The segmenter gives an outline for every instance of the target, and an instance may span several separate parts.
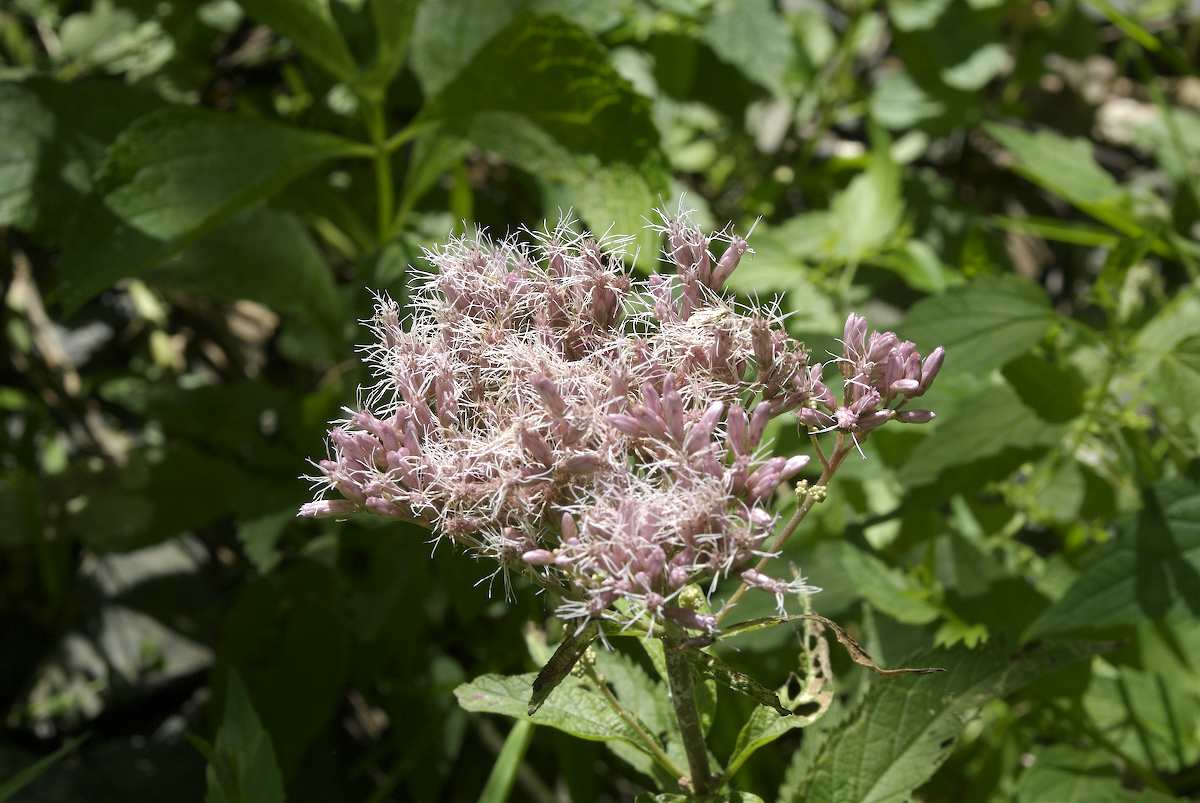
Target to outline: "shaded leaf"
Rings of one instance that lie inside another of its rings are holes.
[[[351,152],[359,146],[334,137],[234,115],[194,109],[175,108],[149,114],[122,133],[110,150],[98,181],[104,200],[91,210],[63,255],[58,293],[68,308],[74,308],[118,279],[138,275],[182,249],[188,242],[241,209],[267,197],[304,172],[329,159]]]
[[[1013,277],[980,279],[918,302],[909,312],[902,325],[901,333],[916,342],[924,353],[939,345],[946,349],[945,370],[984,374],[1025,352],[1038,342],[1055,319],[1055,314],[1043,290],[1035,284]]]
[[[1088,631],[1138,623],[1142,618],[1158,619],[1177,609],[1189,610],[1193,616],[1200,615],[1200,489],[1181,481],[1157,487],[1146,494],[1144,510],[1135,517],[1127,519],[1114,541],[1096,548],[1079,576],[1062,597],[1032,624],[1025,636],[1030,639]]]
[[[270,737],[264,729],[238,673],[231,671],[226,681],[224,713],[211,754],[207,775],[207,803],[282,803],[284,796],[283,783]]]
[[[1008,125],[988,124],[985,129],[1013,154],[1017,172],[1105,223],[1127,234],[1139,234],[1142,228],[1133,217],[1131,195],[1114,178],[1097,164],[1093,156],[1091,144],[1084,140],[1067,138],[1048,130],[1041,130],[1031,133]]]
[[[804,768],[795,800],[826,801],[830,803],[880,803],[906,800],[913,790],[925,782],[949,756],[965,723],[975,716],[980,706],[994,697],[1011,692],[1043,674],[1085,657],[1090,652],[1084,648],[1064,647],[1009,655],[997,649],[971,651],[964,648],[921,655],[920,662],[944,666],[947,672],[930,676],[912,676],[874,683],[850,713],[842,727],[830,732]]]
[[[641,746],[636,734],[609,706],[600,695],[587,689],[586,684],[571,675],[564,679],[533,716],[527,714],[528,702],[532,693],[533,673],[528,674],[507,676],[492,674],[484,675],[457,687],[454,692],[460,706],[468,711],[494,713],[558,729],[577,737],[595,741],[621,740],[641,750]]]
[[[348,83],[353,82],[357,74],[357,67],[330,12],[328,0],[238,0],[248,14],[290,40],[299,50],[337,78]]]

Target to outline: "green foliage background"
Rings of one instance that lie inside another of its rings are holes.
[[[566,701],[530,726],[460,708],[453,690],[478,675],[533,672],[543,600],[519,586],[512,601],[477,580],[489,570],[398,525],[296,521],[306,457],[320,452],[323,427],[364,378],[353,351],[374,290],[402,294],[406,265],[464,221],[503,230],[575,210],[585,223],[638,237],[638,270],[653,270],[654,235],[642,226],[651,207],[683,200],[709,224],[758,225],[732,287],[747,297],[780,297],[792,331],[823,355],[851,309],[950,355],[933,394],[935,425],[881,430],[846,467],[786,555],[821,587],[814,609],[846,625],[883,664],[925,660],[952,670],[934,678],[872,679],[839,655],[834,708],[812,728],[775,733],[751,757],[739,728],[754,706],[725,695],[709,715],[717,759],[740,755],[734,787],[772,801],[1156,801],[1200,795],[1200,37],[1200,19],[1174,0],[786,0],[213,0],[200,2],[14,0],[0,8],[0,248],[5,342],[0,368],[0,701],[0,798],[36,801],[279,801],[499,800],[621,801],[653,787],[654,774],[619,746],[621,722],[581,725]],[[774,687],[798,667],[798,636],[783,627],[739,638],[725,660]],[[601,659],[622,700],[654,686],[646,659],[619,652]],[[512,679],[459,688],[465,706],[520,716]],[[781,452],[804,448],[793,426],[775,432]]]

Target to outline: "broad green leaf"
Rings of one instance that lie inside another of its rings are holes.
[[[351,83],[356,79],[357,67],[330,11],[328,0],[238,0],[248,15],[267,25],[280,34],[286,37],[304,54],[340,80]]]
[[[583,682],[576,677],[568,676],[555,690],[536,713],[530,717],[526,712],[532,689],[533,673],[505,676],[493,674],[484,675],[457,687],[454,693],[461,707],[469,711],[501,714],[515,719],[558,729],[577,737],[597,741],[621,740],[640,750],[641,746],[636,734],[609,706],[600,695],[589,690]]]
[[[1175,799],[1152,789],[1136,791],[1124,787],[1120,774],[1109,756],[1099,751],[1088,752],[1069,745],[1053,745],[1037,749],[1033,754],[1033,765],[1020,776],[1015,792],[1017,803],[1166,803]]]
[[[448,85],[423,110],[417,123],[439,124],[470,139],[474,123],[478,116],[505,112],[523,117],[572,154],[590,154],[605,164],[621,162],[638,168],[657,155],[658,134],[645,99],[608,64],[604,49],[585,31],[559,18],[523,16],[498,33]],[[504,144],[494,133],[486,148]]]
[[[1002,373],[1024,403],[1047,422],[1062,423],[1073,419],[1083,413],[1087,385],[1080,373],[1071,366],[1064,366],[1053,363],[1047,357],[1026,353],[1005,365]]]
[[[608,64],[604,49],[585,31],[560,18],[521,16],[496,35],[423,110],[414,125],[435,125],[482,148],[495,151],[540,179],[547,194],[547,212],[573,207],[596,231],[633,236],[647,257],[657,252],[655,234],[646,232],[643,217],[667,185],[657,146],[658,134],[650,115],[648,102]]]
[[[232,214],[273,194],[293,179],[322,162],[354,151],[359,146],[329,135],[305,131],[240,116],[187,108],[172,108],[145,116],[120,135],[110,150],[98,181],[104,197],[68,244],[60,266],[62,281],[57,291],[68,308],[75,308],[120,278],[138,275],[181,250],[194,238],[229,218]]]
[[[1147,384],[1151,398],[1155,400],[1158,413],[1166,425],[1193,444],[1200,443],[1200,413],[1195,402],[1200,396],[1200,336],[1192,336],[1177,345],[1173,351],[1163,356]]]
[[[812,628],[812,622],[806,622],[800,661],[803,678],[797,680],[801,685],[795,694],[790,691],[790,682],[779,689],[778,695],[793,714],[781,717],[772,707],[757,706],[740,730],[727,767],[727,777],[733,777],[754,753],[792,730],[810,726],[826,715],[834,696],[829,659],[828,642]]]
[[[1133,339],[1133,346],[1139,357],[1139,366],[1148,370],[1178,347],[1180,343],[1192,336],[1200,335],[1200,290],[1190,287],[1182,290],[1161,309],[1156,316],[1146,323]]]
[[[337,574],[320,564],[305,559],[245,584],[226,619],[222,632],[224,661],[237,670],[254,700],[256,712],[270,735],[282,774],[288,778],[296,769],[307,747],[336,713],[349,661],[349,635]]]
[[[889,567],[881,560],[863,550],[848,544],[843,544],[842,561],[848,579],[868,600],[875,608],[900,622],[907,624],[926,624],[935,620],[940,614],[939,608],[927,600],[927,592],[907,577],[901,570]]]
[[[1188,611],[1194,616],[1200,613],[1200,489],[1180,481],[1157,487],[1146,494],[1145,507],[1136,517],[1126,520],[1114,541],[1096,548],[1080,575],[1061,598],[1030,626],[1026,638],[1035,639],[1134,624],[1146,618],[1159,619],[1178,609]]]
[[[961,649],[930,653],[915,660],[919,663],[946,667],[944,674],[903,677],[875,682],[848,715],[841,727],[830,731],[801,771],[796,801],[821,801],[825,803],[888,803],[908,800],[912,792],[927,780],[949,756],[965,724],[975,716],[982,705],[994,697],[1009,693],[1033,681],[1037,676],[1069,664],[1089,654],[1085,648],[1065,647],[1027,651],[1012,656],[996,648],[972,651]]]
[[[160,288],[229,300],[247,299],[261,303],[280,313],[288,314],[315,326],[334,350],[340,346],[342,329],[349,318],[329,266],[301,223],[291,214],[260,207],[236,217],[224,225],[202,236],[178,255],[144,275],[146,282]]]
[[[872,157],[868,169],[853,179],[844,191],[835,196],[830,209],[831,222],[837,237],[833,251],[836,257],[847,264],[867,258],[886,244],[903,217],[903,205],[900,195],[900,170],[884,149],[880,149]]]
[[[667,733],[675,726],[665,684],[651,678],[643,669],[627,656],[615,650],[597,649],[596,654],[596,667],[602,678],[611,685],[616,695],[624,707],[636,715],[655,734]]]
[[[284,796],[283,782],[270,736],[264,729],[246,689],[237,673],[231,670],[226,681],[224,714],[216,738],[207,772],[207,803],[282,803]]]
[[[885,71],[874,83],[869,102],[870,115],[873,120],[893,131],[908,129],[942,117],[947,111],[946,102],[928,93],[904,70]]]
[[[953,0],[889,0],[887,7],[891,21],[901,31],[923,30],[933,28],[939,18],[947,9]]]
[[[369,4],[376,35],[376,49],[375,60],[367,79],[375,84],[385,86],[403,66],[408,52],[419,0],[370,0]]]
[[[43,775],[82,744],[88,737],[84,736],[69,739],[57,750],[50,754],[39,759],[0,783],[0,803],[13,799],[16,794]]]
[[[1043,422],[1034,411],[1024,405],[1008,385],[987,387],[956,405],[938,425],[932,434],[921,441],[912,452],[900,472],[901,481],[909,488],[935,484],[946,479],[946,474],[953,468],[1000,456],[1007,451],[1025,451],[1058,443],[1063,427]],[[974,487],[980,480],[979,476],[958,479]]]
[[[101,162],[107,145],[132,121],[162,104],[152,95],[113,81],[87,80],[64,83],[38,77],[19,83],[0,83],[0,225],[11,225],[39,233],[56,243],[67,229],[83,197],[92,190],[92,174]]]
[[[1133,217],[1131,195],[1094,161],[1091,144],[1084,140],[1067,138],[1045,129],[1032,133],[1007,125],[990,124],[985,127],[1015,158],[1015,169],[1025,177],[1070,202],[1086,213],[1122,232],[1133,235],[1140,233],[1141,227]]]
[[[1013,60],[1007,47],[999,42],[991,42],[977,49],[963,61],[945,68],[940,73],[945,84],[960,91],[973,92],[982,88],[994,78],[1011,68]]]
[[[1083,710],[1092,725],[1110,742],[1144,766],[1153,767],[1165,773],[1178,773],[1195,764],[1200,757],[1200,730],[1195,725],[1200,722],[1200,697],[1148,666],[1145,671],[1128,666],[1117,667],[1097,660],[1088,688],[1081,701]]]
[[[445,0],[445,2],[423,2],[417,9],[412,37],[411,65],[427,97],[432,97],[453,81],[479,51],[513,20],[528,3],[524,0]]]
[[[794,68],[796,57],[795,46],[788,22],[781,17],[770,0],[722,0],[716,4],[712,15],[702,30],[701,37],[719,58],[737,68],[747,77],[779,96],[787,95],[789,72]]]
[[[983,375],[1026,351],[1038,342],[1055,319],[1055,314],[1043,290],[1035,284],[1013,277],[979,279],[918,302],[909,312],[901,328],[901,334],[915,341],[924,353],[941,344],[946,350],[945,370]]]
[[[516,778],[517,772],[532,739],[534,728],[533,722],[517,720],[512,727],[496,760],[483,790],[478,799],[480,803],[504,803],[508,798]]]

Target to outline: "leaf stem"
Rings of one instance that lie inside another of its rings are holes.
[[[779,552],[796,530],[821,495],[813,492],[818,488],[824,489],[850,450],[846,443],[844,434],[839,433],[832,457],[826,460],[823,452],[818,449],[818,454],[823,464],[823,471],[815,485],[808,489],[793,515],[787,523],[767,555],[754,566],[755,571],[762,572],[773,557],[773,553]],[[718,625],[732,610],[749,589],[747,582],[743,582],[738,588],[725,602],[716,615],[716,621]]]
[[[654,759],[668,772],[677,778],[687,777],[687,772],[682,768],[666,753],[653,735],[646,731],[639,719],[626,709],[612,692],[607,683],[597,672],[593,665],[583,662],[582,664],[588,677],[610,707],[635,733]]]
[[[714,780],[710,772],[707,749],[696,703],[691,665],[684,654],[683,649],[677,641],[664,641],[664,648],[670,694],[690,770],[691,793],[702,800],[714,786]]]

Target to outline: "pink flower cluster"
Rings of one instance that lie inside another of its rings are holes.
[[[682,589],[695,582],[714,584],[762,554],[776,522],[771,503],[778,488],[806,468],[808,456],[773,457],[763,436],[770,420],[792,410],[812,429],[838,428],[862,435],[888,418],[922,420],[916,411],[897,413],[898,405],[926,389],[940,362],[940,350],[921,363],[913,347],[890,334],[867,336],[862,319],[852,315],[846,329],[845,404],[838,406],[802,344],[788,336],[774,310],[740,307],[721,289],[748,249],[745,239],[723,233],[707,236],[685,219],[664,216],[665,258],[675,271],[636,281],[625,271],[625,241],[577,234],[570,224],[496,241],[480,231],[425,253],[432,270],[415,278],[406,329],[397,303],[381,297],[371,326],[375,341],[363,350],[376,382],[329,434],[331,458],[318,462],[319,499],[300,508],[302,516],[339,517],[358,511],[426,523],[441,536],[497,563],[499,572],[521,571],[557,595],[563,618],[605,618],[623,622],[670,619],[690,628],[712,629],[714,620],[678,603]],[[780,589],[764,580],[756,584],[777,595]]]

